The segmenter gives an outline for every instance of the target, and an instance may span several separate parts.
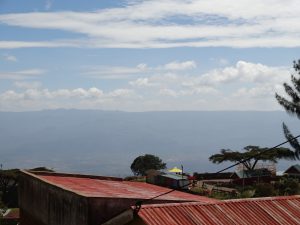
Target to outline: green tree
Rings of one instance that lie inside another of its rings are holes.
[[[246,147],[245,147],[243,152],[237,151],[233,151],[229,149],[222,149],[219,154],[215,154],[209,157],[209,160],[213,162],[214,163],[218,163],[218,164],[226,161],[233,162],[237,163],[238,162],[242,163],[245,167],[246,169],[250,170],[254,170],[256,165],[258,161],[270,161],[276,163],[278,159],[284,159],[295,160],[295,156],[294,152],[287,148],[275,148],[271,149],[267,148],[261,148],[257,146],[248,146]]]
[[[282,177],[280,180],[275,183],[275,187],[278,191],[278,195],[294,195],[299,194],[300,191],[299,180],[294,178],[286,177]]]
[[[18,178],[19,170],[17,169],[12,169],[8,170],[0,170],[0,194],[1,200],[6,206],[11,207],[17,207],[18,205],[18,193],[17,189],[18,183]]]
[[[146,175],[146,171],[150,170],[151,169],[158,170],[165,169],[166,167],[166,163],[165,163],[158,157],[154,155],[148,154],[146,154],[142,156],[137,156],[139,157],[135,158],[130,167],[132,171],[135,175],[142,175],[142,176]]]
[[[268,197],[276,195],[275,189],[274,188],[271,184],[267,183],[259,183],[261,184],[257,184],[255,188],[255,195],[253,196],[258,197]]]
[[[291,115],[297,116],[300,120],[300,60],[296,61],[295,60],[293,66],[295,73],[291,75],[291,82],[292,84],[290,85],[286,83],[283,84],[285,91],[289,97],[289,99],[287,99],[283,97],[276,93],[275,96],[279,104]],[[289,131],[288,127],[283,122],[283,129],[285,136],[288,140],[292,139],[293,140],[289,141],[290,145],[295,149],[295,156],[298,160],[300,157],[300,145],[297,139],[294,139],[292,138],[294,138],[293,134]]]

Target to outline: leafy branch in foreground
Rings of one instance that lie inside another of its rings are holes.
[[[294,151],[290,150],[291,149],[280,147],[282,148],[271,148],[273,149],[266,148],[262,148],[258,146],[246,146],[243,150],[243,152],[239,151],[233,151],[229,149],[221,149],[220,152],[209,157],[209,160],[217,164],[228,161],[237,163],[238,162],[242,163],[246,169],[250,170],[254,170],[256,165],[258,161],[268,161],[276,163],[280,159],[282,159],[295,160],[296,158]]]

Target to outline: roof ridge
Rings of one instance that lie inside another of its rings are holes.
[[[34,174],[36,175],[53,176],[68,177],[83,178],[87,178],[103,180],[124,181],[123,180],[123,179],[118,177],[106,176],[92,175],[86,174],[82,174],[66,173],[56,172],[42,171],[38,171],[24,170],[28,173]]]
[[[192,202],[174,203],[156,204],[152,204],[144,205],[143,204],[142,209],[153,208],[172,207],[183,206],[192,206],[194,205],[198,206],[215,205],[219,205],[228,204],[236,202],[242,203],[247,202],[255,202],[274,201],[287,200],[292,199],[290,200],[296,199],[300,199],[300,195],[294,195],[290,196],[282,196],[268,197],[250,198],[238,199],[224,200],[217,202],[210,202],[206,203],[198,202]]]

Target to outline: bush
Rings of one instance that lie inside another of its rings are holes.
[[[278,191],[278,194],[281,195],[292,195],[299,194],[300,192],[299,183],[298,179],[288,178],[285,177],[279,180],[281,181],[277,182],[276,182],[275,186]]]
[[[259,183],[261,184],[257,184],[255,188],[255,195],[253,196],[258,197],[267,197],[271,196],[276,195],[275,190],[273,186],[274,185],[272,185],[268,183]]]

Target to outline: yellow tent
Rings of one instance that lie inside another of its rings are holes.
[[[182,173],[182,170],[176,167],[173,168],[167,171],[170,171],[168,172],[178,173]]]

